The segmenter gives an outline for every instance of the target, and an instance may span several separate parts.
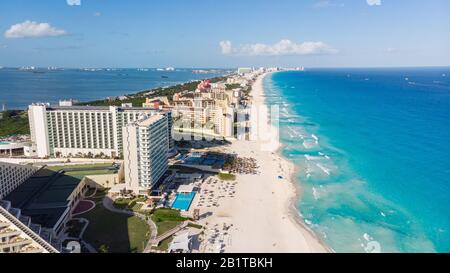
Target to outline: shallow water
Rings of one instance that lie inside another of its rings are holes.
[[[280,105],[281,142],[286,146],[282,153],[299,167],[298,178],[304,193],[297,205],[307,224],[336,252],[450,252],[450,85],[450,68],[417,68],[413,69],[334,69],[276,73],[264,80],[267,103]]]

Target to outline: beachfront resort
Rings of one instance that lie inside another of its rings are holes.
[[[261,81],[265,74],[279,69],[263,69],[242,68],[218,81],[205,80],[198,83],[195,89],[178,92],[171,97],[151,96],[152,92],[138,95],[145,99],[141,106],[124,101],[119,106],[108,98],[100,105],[78,104],[71,100],[61,100],[57,106],[46,103],[35,103],[29,106],[28,113],[30,135],[4,137],[0,143],[0,201],[6,229],[1,231],[9,233],[11,227],[20,229],[0,244],[0,252],[25,252],[29,251],[50,252],[109,252],[113,253],[144,252],[218,253],[252,251],[282,252],[323,251],[321,247],[308,232],[302,229],[289,214],[287,203],[294,191],[284,177],[289,176],[289,167],[272,151],[263,152],[261,140],[250,140],[250,116],[245,114],[246,120],[238,121],[239,112],[263,101]],[[30,236],[35,239],[22,244],[10,245],[16,240],[26,240]],[[257,225],[272,226],[262,229]]]

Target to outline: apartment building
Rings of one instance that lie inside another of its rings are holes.
[[[102,155],[109,157],[121,157],[123,154],[123,147],[122,128],[138,119],[143,114],[153,115],[158,114],[166,116],[167,128],[167,134],[169,139],[168,146],[169,150],[173,149],[174,145],[172,138],[172,113],[166,110],[139,108],[129,107],[103,106],[99,107],[93,106],[65,106],[52,107],[48,104],[33,104],[29,106],[29,118],[32,142],[38,158],[54,157],[86,157]]]
[[[148,115],[144,114],[134,122],[129,124],[123,128],[123,132],[125,177],[126,189],[132,191],[136,194],[147,194],[160,180],[168,169],[168,161],[167,157],[169,140],[166,132],[168,124],[166,116],[158,114],[152,115]]]

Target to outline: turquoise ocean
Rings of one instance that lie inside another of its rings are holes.
[[[450,252],[450,68],[399,68],[395,69],[318,69],[301,72],[279,72],[265,78],[264,87],[268,105],[280,106],[280,120],[281,142],[285,145],[281,152],[286,158],[294,162],[298,169],[296,175],[302,192],[296,207],[308,226],[331,248],[337,252]]]

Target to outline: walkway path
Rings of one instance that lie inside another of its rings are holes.
[[[185,222],[170,230],[154,239],[152,243],[153,246],[158,246],[160,242],[168,238],[181,230],[185,228],[190,224],[188,223],[190,222],[186,221]]]

